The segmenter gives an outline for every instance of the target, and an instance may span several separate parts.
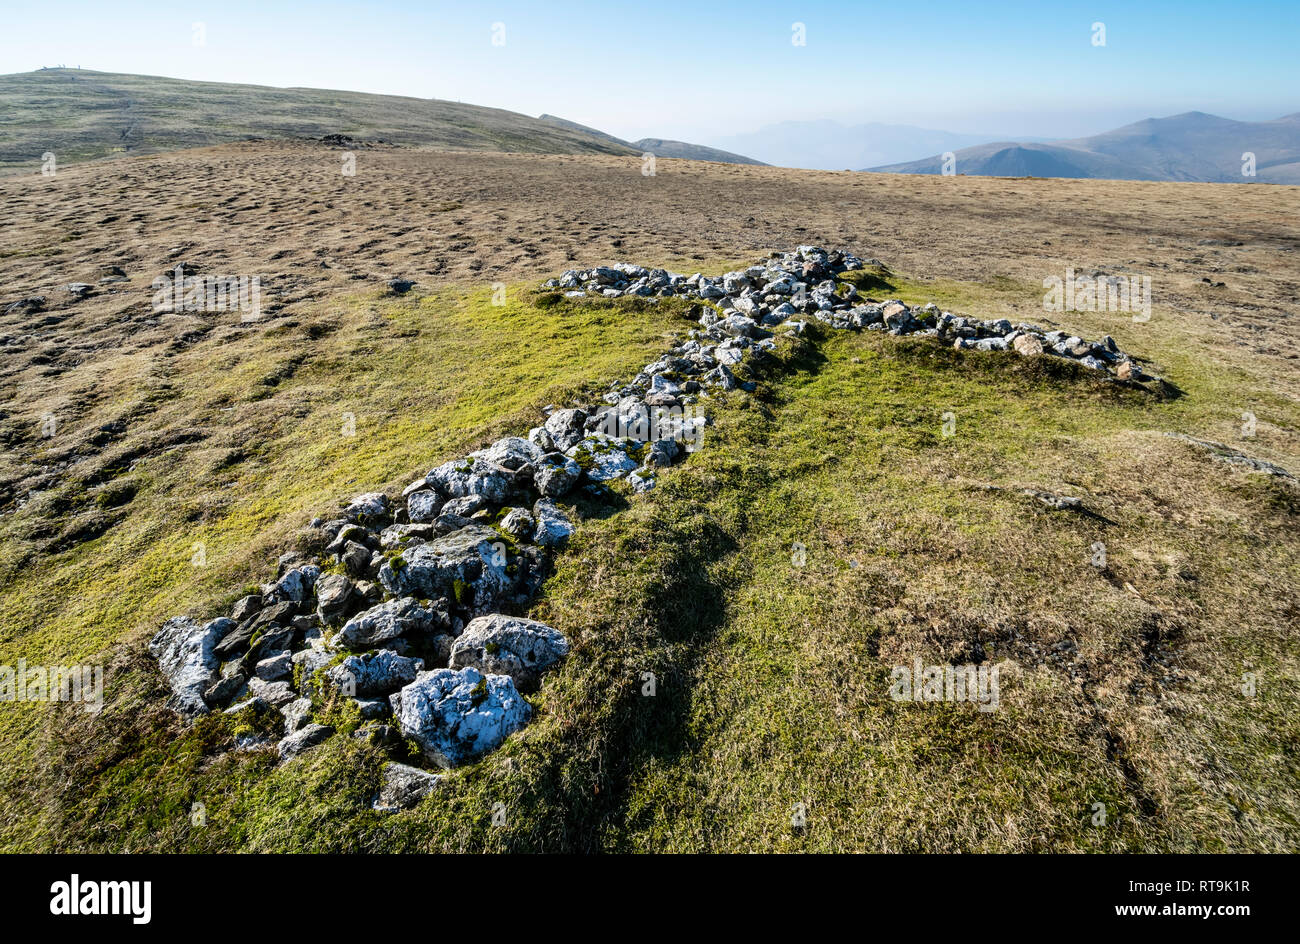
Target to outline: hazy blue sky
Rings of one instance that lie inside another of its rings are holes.
[[[652,136],[700,141],[786,119],[824,118],[905,123],[962,132],[1067,137],[1098,132],[1138,118],[1198,109],[1238,119],[1265,119],[1300,110],[1300,0],[1281,2],[896,2],[642,2],[337,3],[207,2],[7,3],[0,35],[0,72],[18,72],[61,63],[99,70],[284,86],[295,85],[455,99],[533,114],[554,113],[630,139]],[[1094,22],[1105,23],[1106,46],[1092,45]],[[792,44],[794,23],[806,25],[806,46]],[[504,24],[504,46],[491,42],[495,23]],[[205,24],[204,45],[194,44],[195,23]]]

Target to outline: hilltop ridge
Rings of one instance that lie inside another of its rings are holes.
[[[0,76],[0,109],[8,118],[0,128],[0,168],[34,164],[45,151],[54,152],[62,164],[98,159],[124,153],[149,153],[225,143],[256,137],[315,138],[338,133],[358,140],[412,147],[533,153],[634,154],[635,148],[604,135],[504,110],[457,102],[345,91],[219,83],[73,69],[49,69]]]

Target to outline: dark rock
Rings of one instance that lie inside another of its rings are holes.
[[[226,705],[245,687],[246,679],[241,673],[236,673],[220,679],[208,688],[203,694],[204,702],[213,707],[221,707]]]
[[[278,747],[279,756],[282,761],[298,756],[307,750],[322,743],[334,733],[334,728],[319,724],[309,724],[280,741]]]
[[[260,594],[252,594],[244,597],[237,601],[232,609],[230,617],[238,623],[243,622],[261,610],[263,603],[263,599]]]
[[[373,804],[373,808],[382,812],[395,812],[413,807],[441,784],[443,777],[403,764],[391,762],[384,766],[380,791]]]

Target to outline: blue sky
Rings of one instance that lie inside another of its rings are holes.
[[[554,113],[630,139],[651,136],[700,141],[791,119],[833,118],[848,122],[883,121],[980,134],[1070,136],[1099,132],[1139,118],[1199,110],[1250,121],[1300,111],[1300,2],[1107,2],[770,2],[706,3],[659,0],[652,2],[294,3],[292,2],[9,3],[0,37],[0,72],[18,72],[60,63],[107,71],[166,75],[192,79],[335,88],[460,100],[533,114]],[[1105,23],[1106,46],[1092,45],[1094,22]],[[792,44],[794,23],[806,25],[806,46]],[[193,24],[205,24],[205,44],[193,43]],[[491,42],[495,23],[504,24],[504,46]]]

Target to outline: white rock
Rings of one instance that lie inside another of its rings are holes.
[[[485,449],[471,453],[470,458],[481,459],[498,466],[514,471],[526,465],[535,465],[541,458],[543,451],[539,446],[522,437],[506,437],[495,442]]]
[[[360,697],[389,694],[414,680],[425,666],[421,659],[405,657],[391,650],[379,650],[378,652],[349,656],[325,673],[327,680],[345,695]]]
[[[310,648],[301,650],[293,654],[292,659],[295,671],[299,674],[301,694],[308,695],[318,691],[318,680],[314,677],[317,672],[328,667],[338,654],[328,647],[323,646],[319,648]]]
[[[572,458],[549,456],[540,463],[534,477],[534,485],[543,496],[552,497],[560,497],[567,493],[576,484],[582,473],[581,467]]]
[[[409,520],[414,523],[431,522],[437,517],[444,503],[442,497],[437,492],[430,489],[424,489],[413,493],[407,498],[407,508]]]
[[[319,575],[321,569],[314,565],[305,565],[288,570],[273,584],[268,589],[267,602],[278,601],[301,603],[310,593],[316,579]]]
[[[345,576],[337,574],[329,574],[319,579],[316,584],[317,612],[323,622],[327,621],[343,610],[352,594],[353,588],[352,581]]]
[[[444,495],[453,498],[478,495],[497,504],[505,502],[513,486],[509,475],[484,458],[479,457],[451,461],[431,470],[426,481]]]
[[[217,681],[220,663],[213,651],[217,645],[237,625],[232,619],[220,618],[201,625],[187,617],[176,617],[167,621],[149,643],[149,648],[174,693],[168,704],[175,709],[188,715],[208,712],[208,708],[201,695]]]
[[[259,679],[267,681],[274,681],[286,678],[292,671],[292,654],[285,649],[280,652],[258,662],[255,667],[255,673]]]
[[[550,499],[542,498],[533,505],[533,518],[536,523],[532,541],[536,544],[545,547],[553,547],[563,545],[573,533],[574,527],[567,515]]]
[[[526,542],[532,542],[536,525],[532,516],[525,508],[510,508],[500,521],[500,528],[508,534],[517,539]]]
[[[391,699],[396,719],[403,734],[416,742],[427,759],[443,767],[452,767],[469,761],[500,746],[507,736],[525,725],[531,714],[531,708],[507,675],[485,676],[473,667],[458,670],[440,669],[423,673]]]
[[[311,717],[312,703],[310,699],[305,697],[296,699],[281,706],[280,710],[285,719],[285,730],[286,736],[290,735],[304,727]]]
[[[421,607],[417,600],[411,597],[403,597],[379,604],[360,613],[348,620],[332,642],[336,646],[348,649],[359,650],[369,649],[381,643],[412,633],[434,631],[442,627],[442,621],[435,611]]]
[[[538,446],[544,453],[554,451],[556,447],[550,433],[543,427],[535,427],[529,430],[528,437],[529,441]]]
[[[580,409],[567,409],[554,412],[547,419],[543,428],[553,442],[555,449],[562,451],[571,447],[582,438],[584,426],[587,416],[586,412]]]
[[[657,482],[653,473],[647,470],[642,469],[635,472],[627,477],[627,481],[635,493],[642,493],[648,491],[654,487]]]
[[[566,656],[569,650],[568,640],[560,633],[546,624],[525,618],[492,614],[473,619],[453,644],[450,662],[452,668],[474,667],[485,673],[509,675],[521,691],[533,690],[539,683],[541,674]]]
[[[413,493],[428,489],[428,484],[425,477],[421,477],[407,485],[403,490],[402,497],[404,500],[409,498]]]
[[[566,451],[566,455],[574,460],[582,468],[589,479],[599,482],[607,481],[625,476],[636,469],[639,463],[627,454],[624,442],[602,435],[586,437]]]
[[[402,555],[402,559],[387,562],[380,568],[379,578],[385,589],[391,594],[432,599],[442,598],[455,599],[456,603],[469,609],[482,611],[515,592],[515,578],[508,569],[508,550],[501,535],[493,529],[479,525],[469,525],[438,539],[425,543]]]
[[[258,677],[253,677],[248,680],[248,690],[253,697],[275,707],[280,707],[294,700],[297,696],[287,681],[267,681]]]
[[[384,493],[374,492],[356,496],[345,509],[344,516],[355,523],[366,523],[387,515],[390,507],[389,499]]]

